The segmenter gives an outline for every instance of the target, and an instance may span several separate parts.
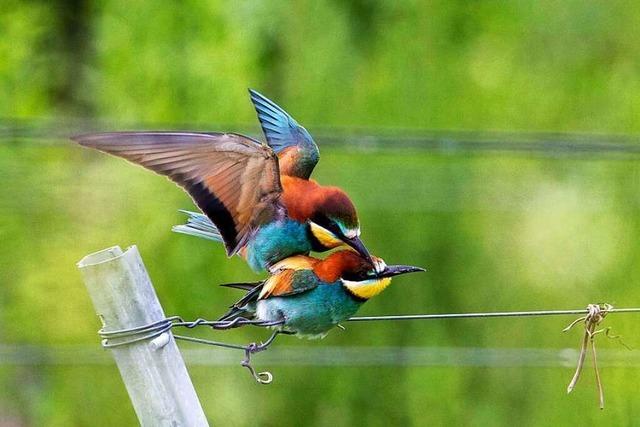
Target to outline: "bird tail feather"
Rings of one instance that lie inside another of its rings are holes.
[[[247,291],[251,291],[252,290],[257,286],[261,285],[264,281],[259,281],[255,282],[251,282],[231,283],[222,284],[219,286],[238,289]]]
[[[179,233],[190,235],[218,242],[222,242],[223,240],[221,235],[218,229],[206,215],[200,213],[184,210],[180,210],[180,212],[184,213],[188,216],[186,224],[178,225],[172,227],[172,231]]]
[[[221,286],[249,290],[241,299],[231,306],[229,311],[217,320],[224,321],[232,320],[238,317],[244,317],[250,319],[254,317],[255,304],[262,289],[264,282],[253,282],[249,283],[235,283],[225,284]]]

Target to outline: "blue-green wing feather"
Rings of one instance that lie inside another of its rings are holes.
[[[295,164],[292,170],[292,174],[301,178],[307,179],[311,174],[315,166],[319,160],[319,150],[313,139],[306,129],[298,124],[289,114],[276,104],[255,90],[249,89],[251,99],[254,105],[262,128],[269,146],[274,150],[276,154],[281,154],[286,148],[295,147],[298,151],[295,157]]]

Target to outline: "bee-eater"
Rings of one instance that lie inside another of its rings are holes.
[[[322,338],[334,327],[354,314],[363,303],[382,292],[390,283],[392,276],[425,270],[418,267],[399,265],[386,265],[382,259],[375,257],[368,259],[350,250],[341,250],[333,253],[323,260],[301,255],[285,259],[274,265],[270,277],[259,283],[238,283],[222,285],[249,291],[246,295],[231,307],[229,311],[219,319],[223,321],[231,321],[239,317],[267,322],[284,322],[279,328],[282,332],[294,333],[300,337],[313,338]]]
[[[319,159],[319,150],[310,133],[283,109],[255,90],[249,89],[250,97],[255,109],[268,145],[277,155],[281,183],[283,187],[282,202],[288,212],[289,216],[298,222],[308,224],[307,234],[311,250],[321,252],[347,244],[363,255],[368,257],[366,249],[359,238],[360,228],[355,208],[346,194],[340,188],[321,186],[309,178]],[[174,231],[220,242],[224,240],[218,229],[207,216],[199,213],[182,210],[189,217],[186,224],[172,227]],[[309,250],[295,252],[291,251],[285,255],[308,254]],[[240,252],[246,258],[247,253]]]
[[[72,138],[82,145],[121,157],[167,177],[185,189],[206,216],[199,217],[202,223],[207,217],[208,237],[223,242],[228,255],[241,254],[253,270],[268,269],[274,264],[290,256],[331,249],[343,245],[349,246],[366,258],[370,256],[360,237],[360,227],[355,207],[345,192],[336,187],[322,186],[308,178],[319,157],[317,147],[306,130],[297,124],[288,114],[264,97],[262,105],[255,101],[258,111],[266,111],[260,121],[272,147],[249,137],[230,133],[165,132],[121,132],[81,135]],[[187,224],[187,234],[203,235],[202,231]]]

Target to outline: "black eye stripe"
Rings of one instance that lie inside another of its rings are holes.
[[[362,271],[358,272],[349,272],[345,273],[342,277],[343,279],[355,282],[359,282],[367,280],[374,279],[377,277],[375,272],[373,271]]]
[[[310,219],[311,221],[324,228],[331,232],[337,236],[342,236],[343,234],[340,228],[335,221],[323,215],[316,215]]]
[[[342,236],[343,234],[338,225],[334,222],[330,222],[328,226],[326,228],[330,231],[335,235],[338,236]]]

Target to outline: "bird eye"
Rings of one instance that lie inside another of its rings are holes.
[[[340,226],[338,222],[330,220],[327,224],[327,229],[337,236],[344,235]]]
[[[355,228],[347,228],[340,220],[332,219],[330,221],[331,230],[339,235],[342,235],[350,239],[354,239],[360,236],[360,231],[359,227]]]

